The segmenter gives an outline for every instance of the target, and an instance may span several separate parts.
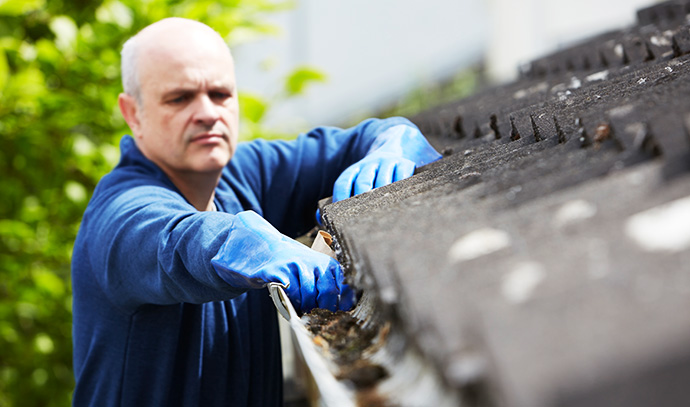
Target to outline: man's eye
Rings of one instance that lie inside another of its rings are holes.
[[[168,101],[169,104],[181,104],[189,100],[190,98],[190,96],[185,94],[183,94],[170,99]]]
[[[212,99],[223,100],[224,100],[231,97],[232,96],[231,93],[227,92],[217,91],[212,91],[214,92],[210,92],[209,95]]]

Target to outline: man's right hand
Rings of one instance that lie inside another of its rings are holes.
[[[282,234],[255,212],[246,211],[233,216],[233,226],[227,239],[212,261],[212,265],[220,277],[234,287],[244,289],[262,288],[271,282],[281,283],[287,287],[285,291],[298,312],[307,312],[314,308],[325,308],[332,311],[341,310],[349,310],[354,304],[355,296],[348,285],[344,283],[344,276],[340,264],[329,256],[315,251],[300,243]]]

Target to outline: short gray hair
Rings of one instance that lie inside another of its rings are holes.
[[[121,56],[121,72],[123,88],[125,93],[135,98],[138,104],[141,104],[141,93],[137,65],[139,46],[136,35],[126,41],[122,47]]]

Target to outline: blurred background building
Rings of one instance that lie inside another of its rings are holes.
[[[280,127],[282,131],[300,131],[319,124],[343,125],[386,108],[414,90],[449,80],[455,73],[472,66],[483,66],[486,79],[491,83],[508,82],[516,76],[518,66],[544,54],[569,45],[578,40],[632,24],[637,9],[653,4],[655,0],[455,0],[381,0],[373,2],[366,0],[298,0],[295,9],[268,17],[282,31],[279,35],[234,47],[240,89],[272,98],[280,91],[285,75],[296,66],[306,65],[315,67],[327,75],[327,82],[313,86],[302,96],[274,104],[267,118],[267,125]]]

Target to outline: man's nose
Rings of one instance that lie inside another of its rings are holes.
[[[194,122],[198,124],[202,124],[206,125],[214,123],[220,119],[220,115],[218,111],[218,108],[211,98],[207,95],[201,95],[195,104],[194,118]]]

